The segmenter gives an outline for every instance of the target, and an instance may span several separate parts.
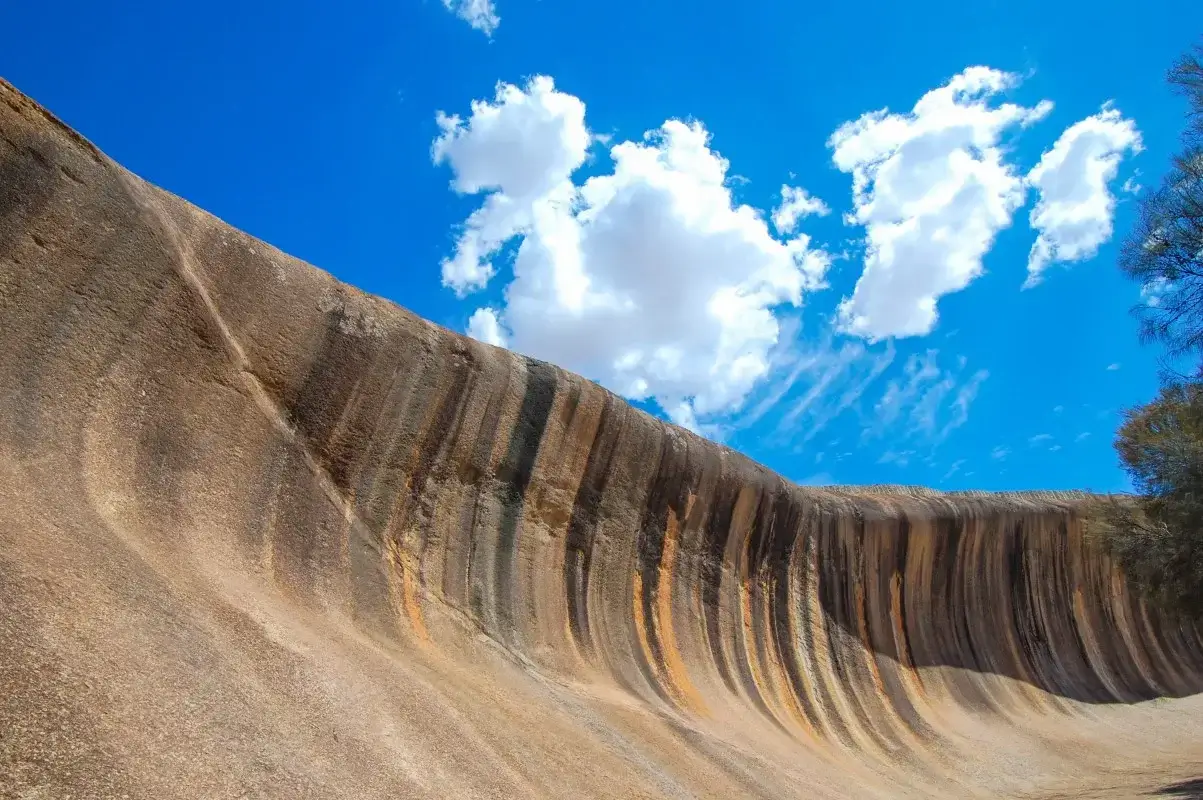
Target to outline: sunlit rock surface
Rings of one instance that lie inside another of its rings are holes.
[[[731,451],[659,422],[577,375],[466,339],[347,286],[129,174],[6,83],[0,87],[0,797],[741,797],[1183,796],[1203,770],[1203,645],[1199,630],[1158,618],[1128,594],[1112,564],[1083,544],[1076,494],[948,495],[911,489],[801,489]]]

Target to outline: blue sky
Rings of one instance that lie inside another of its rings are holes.
[[[938,2],[845,4],[612,2],[603,5],[529,0],[476,0],[449,8],[439,0],[388,0],[335,6],[307,0],[245,4],[216,0],[201,7],[172,4],[21,4],[8,8],[0,72],[135,172],[266,241],[446,326],[505,343],[597,378],[653,412],[695,426],[799,482],[923,484],[947,489],[1128,488],[1110,445],[1120,410],[1154,395],[1159,353],[1139,344],[1128,309],[1142,294],[1114,268],[1115,251],[1135,211],[1136,185],[1155,186],[1176,147],[1185,109],[1164,84],[1164,71],[1198,36],[1203,18],[1195,2],[1116,3]]]

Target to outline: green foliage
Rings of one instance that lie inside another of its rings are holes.
[[[1203,617],[1203,382],[1167,384],[1152,403],[1129,411],[1117,435],[1116,448],[1140,496],[1133,498],[1107,498],[1087,516],[1088,531],[1100,537],[1135,586],[1162,607],[1193,617]]]
[[[1183,150],[1173,160],[1171,168],[1158,187],[1143,199],[1136,224],[1121,248],[1120,268],[1145,288],[1145,302],[1134,310],[1140,320],[1142,337],[1147,341],[1162,343],[1172,357],[1203,355],[1203,44],[1178,60],[1168,74],[1169,84],[1188,101],[1187,127],[1183,135]]]
[[[1161,607],[1190,617],[1203,618],[1203,368],[1203,255],[1203,44],[1178,60],[1168,74],[1170,86],[1186,98],[1189,108],[1182,149],[1159,187],[1142,200],[1139,217],[1120,254],[1120,269],[1142,285],[1145,303],[1134,310],[1140,319],[1142,339],[1163,345],[1171,359],[1191,358],[1196,366],[1193,379],[1169,375],[1156,400],[1129,411],[1118,433],[1114,446],[1138,493],[1137,497],[1105,499],[1087,514],[1088,529],[1102,540],[1124,570],[1130,582]]]

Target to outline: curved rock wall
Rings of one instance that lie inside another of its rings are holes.
[[[1200,631],[1153,615],[1126,591],[1121,574],[1083,541],[1076,494],[948,495],[905,488],[805,490],[735,453],[656,420],[581,377],[453,334],[291,258],[132,176],[5,83],[0,88],[0,593],[10,610],[0,628],[0,696],[0,789],[78,796],[607,796],[842,796],[1041,793],[1092,783],[1123,788],[1203,768]]]

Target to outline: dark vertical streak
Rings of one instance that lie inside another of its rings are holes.
[[[705,538],[705,548],[700,578],[702,582],[702,603],[706,634],[712,658],[724,683],[732,693],[736,693],[736,686],[721,645],[722,637],[720,626],[720,595],[724,569],[730,569],[732,565],[724,564],[726,545],[731,532],[731,524],[736,504],[740,495],[741,483],[725,470],[720,477],[713,496],[713,505],[704,530]]]
[[[588,611],[588,590],[593,557],[594,541],[602,501],[610,475],[612,461],[626,417],[625,406],[612,395],[607,394],[601,412],[597,430],[587,459],[585,472],[574,499],[573,509],[567,533],[563,580],[567,601],[569,626],[575,643],[589,659],[593,656]]]
[[[511,436],[507,452],[498,474],[501,515],[494,585],[494,600],[497,605],[498,634],[506,641],[511,641],[513,634],[513,567],[516,555],[517,532],[523,501],[531,479],[542,439],[554,400],[557,383],[556,368],[549,364],[528,358],[528,372],[526,388],[516,424]]]
[[[484,624],[484,589],[482,585],[486,577],[476,558],[477,542],[485,535],[479,528],[482,506],[483,478],[489,470],[493,450],[498,434],[501,413],[514,371],[506,368],[503,382],[493,391],[488,400],[471,457],[459,466],[459,479],[466,487],[463,507],[470,507],[464,529],[468,541],[462,571],[464,581],[462,602],[466,604],[468,611],[479,624]],[[459,577],[449,570],[444,583],[444,591],[456,597],[450,583]]]
[[[801,674],[801,655],[798,649],[810,646],[806,632],[809,627],[804,620],[801,638],[796,638],[790,621],[790,608],[796,594],[791,590],[791,562],[800,563],[802,579],[797,596],[803,597],[808,566],[806,560],[814,545],[813,523],[815,516],[815,509],[802,509],[798,501],[791,496],[789,550],[775,567],[774,596],[772,607],[772,631],[785,673],[802,714],[812,727],[819,727],[819,716],[814,699],[807,690]]]
[[[807,626],[808,643],[807,652],[813,674],[821,674],[833,667],[837,681],[844,680],[841,665],[835,655],[841,643],[832,640],[835,626],[847,626],[846,613],[843,609],[843,596],[837,589],[845,584],[846,566],[836,515],[828,515],[820,521],[815,542],[815,557],[816,569],[812,578],[818,581],[817,591],[820,603],[829,618],[827,622],[827,650],[833,657],[832,664],[818,663],[812,634]],[[827,716],[832,735],[847,747],[856,747],[855,743],[824,681],[818,681],[815,686],[819,702],[823,707],[831,712]]]
[[[429,520],[429,509],[420,508],[428,485],[433,473],[447,470],[444,464],[459,436],[466,410],[479,370],[468,348],[457,349],[450,368],[451,381],[439,399],[429,423],[417,447],[416,458],[409,471],[408,490],[400,493],[398,507],[393,514],[394,530],[403,531],[415,512],[423,512],[418,522],[425,524]],[[415,544],[420,565],[426,538],[423,534]]]
[[[688,441],[667,429],[663,435],[658,463],[641,518],[636,547],[636,564],[642,587],[642,610],[646,628],[645,632],[651,659],[658,664],[663,662],[663,651],[659,633],[655,623],[655,612],[664,543],[669,513],[683,513],[688,492],[697,484],[697,474],[691,463]],[[656,670],[641,654],[639,667],[655,691],[667,702],[672,701],[656,678]]]
[[[340,307],[327,313],[322,338],[305,379],[285,398],[285,406],[292,422],[320,456],[332,479],[343,490],[350,489],[352,465],[361,454],[362,443],[357,436],[342,436],[340,442],[331,440],[338,422],[355,396],[359,382],[367,380],[379,345],[378,340],[363,334],[344,331],[351,323]]]
[[[760,496],[742,558],[747,565],[748,596],[753,612],[751,631],[744,631],[744,636],[752,636],[752,642],[745,642],[745,649],[750,645],[755,651],[758,659],[763,665],[769,662],[761,630],[766,621],[759,619],[755,612],[761,608],[768,571],[768,555],[774,539],[774,521],[776,492],[767,491]],[[756,683],[745,657],[737,660],[741,682],[757,709],[778,728],[784,729],[779,720],[769,708]],[[783,487],[777,486],[775,491],[782,491]]]
[[[866,697],[865,689],[874,685],[861,658],[870,644],[864,637],[861,626],[861,616],[867,612],[863,605],[866,593],[863,589],[866,573],[864,562],[868,545],[866,541],[866,524],[863,512],[855,512],[852,536],[841,537],[840,548],[844,560],[842,588],[847,625],[843,639],[837,642],[829,638],[833,662],[838,662],[844,685],[848,690],[844,693],[856,719],[872,720],[879,716],[875,709],[869,709],[868,704],[873,701],[883,701],[873,692]],[[862,726],[863,731],[887,753],[896,751],[900,745],[888,728],[882,729],[872,724]]]
[[[880,605],[870,619],[873,652],[878,661],[878,668],[888,699],[898,715],[913,733],[929,738],[936,736],[914,706],[902,682],[901,670],[910,668],[912,659],[906,612],[906,566],[909,549],[910,521],[903,512],[898,522],[898,528],[889,551],[892,558],[889,562],[882,561],[878,573],[878,597]],[[896,574],[898,578],[898,619],[894,619],[892,583]],[[893,660],[899,667],[894,669],[887,659]],[[895,631],[901,631],[901,642],[897,637]]]

